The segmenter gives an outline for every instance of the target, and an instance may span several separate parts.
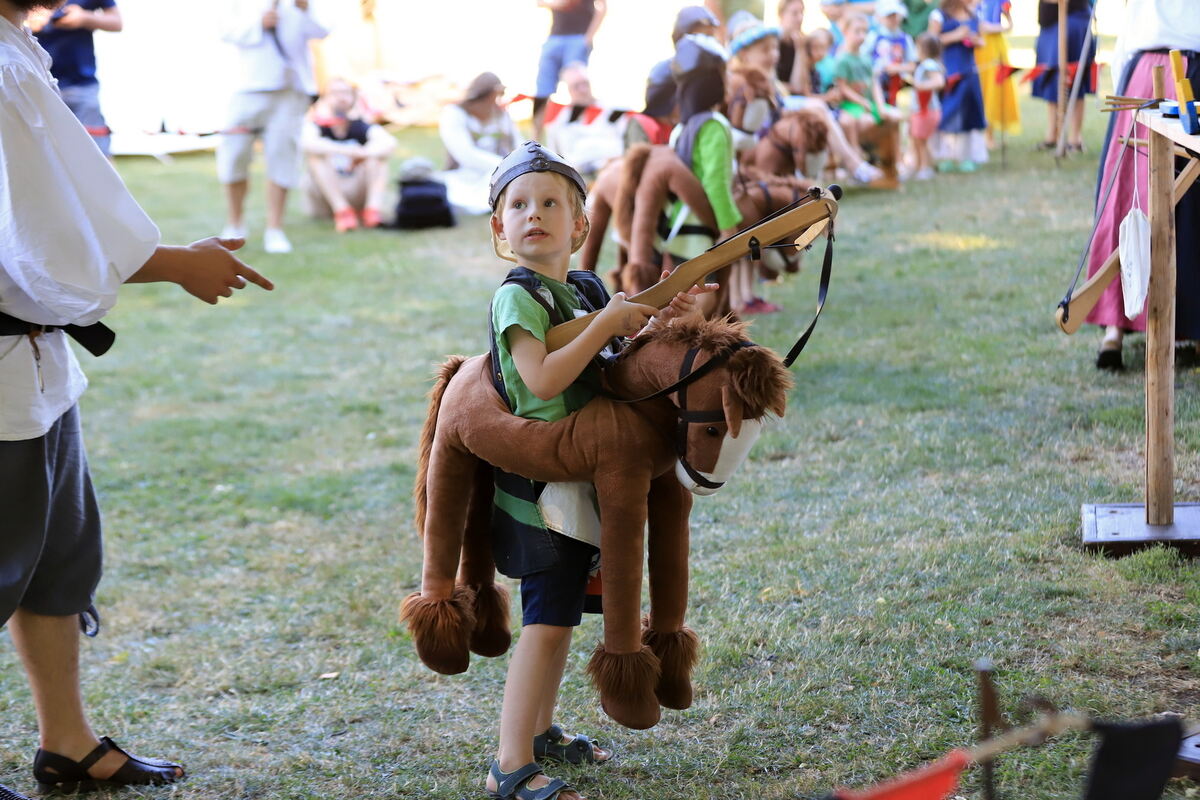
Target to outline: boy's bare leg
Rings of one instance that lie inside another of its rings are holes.
[[[568,629],[568,633],[563,639],[558,651],[553,656],[553,661],[547,665],[544,673],[545,678],[539,711],[534,729],[535,735],[546,731],[552,723],[557,700],[557,696],[561,682],[569,652],[573,629]]]
[[[288,189],[268,180],[267,187],[267,228],[276,229],[282,229]]]
[[[334,213],[341,211],[350,205],[342,190],[336,171],[324,156],[315,155],[308,157],[307,164],[309,175]]]
[[[379,210],[383,208],[389,179],[388,162],[386,158],[375,157],[367,159],[363,166],[366,171],[367,190],[365,207]]]
[[[84,711],[79,684],[79,616],[45,616],[19,608],[8,622],[10,634],[25,668],[35,703],[39,726],[41,748],[77,761],[87,755],[101,743],[90,727]],[[88,772],[96,779],[107,779],[126,762],[126,756],[114,751],[104,755]]]
[[[565,656],[572,632],[571,628],[538,624],[524,626],[510,661],[506,679],[500,726],[500,750],[497,757],[501,771],[509,773],[533,761],[533,741],[547,695],[547,684],[553,684],[551,706],[556,695],[558,681],[547,681],[555,667],[555,659]],[[526,785],[532,789],[540,788],[550,782],[545,775],[535,775]],[[573,792],[560,795],[559,800],[579,800],[579,795]],[[496,783],[489,773],[486,783],[489,791],[496,791]],[[556,674],[561,677],[564,661],[557,665]]]
[[[241,229],[243,225],[245,200],[248,190],[248,180],[243,179],[224,184],[227,206],[227,221],[229,226]]]

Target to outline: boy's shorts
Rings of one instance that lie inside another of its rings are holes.
[[[541,624],[563,627],[575,627],[581,623],[589,574],[599,564],[599,549],[589,544],[551,531],[550,536],[558,555],[556,566],[546,570],[525,576],[521,579],[522,625]]]

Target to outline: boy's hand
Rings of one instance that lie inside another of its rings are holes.
[[[219,298],[232,296],[233,290],[245,288],[247,280],[267,290],[273,290],[273,283],[231,253],[244,245],[244,239],[221,239],[217,237],[209,237],[180,248],[177,253],[179,268],[176,282],[191,294],[207,303],[216,304]]]
[[[629,302],[626,297],[624,292],[618,292],[613,296],[596,319],[606,325],[612,336],[626,337],[632,336],[642,329],[648,320],[658,313],[658,309],[652,306]]]
[[[686,292],[680,292],[655,316],[654,321],[666,322],[700,312],[700,308],[697,301],[698,296],[715,292],[720,286],[715,283],[708,283],[693,286]],[[659,281],[666,279],[670,274],[671,270],[664,270]]]

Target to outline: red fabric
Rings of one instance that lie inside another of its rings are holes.
[[[960,80],[961,81],[963,77],[963,73],[954,73],[946,77],[945,91],[950,92]]]
[[[959,775],[970,762],[970,755],[964,750],[954,750],[936,762],[898,776],[869,789],[858,791],[838,788],[834,795],[837,800],[945,800],[956,788]]]
[[[1037,64],[1030,70],[1026,74],[1022,79],[1021,83],[1026,83],[1031,82],[1045,73],[1051,68],[1044,64]]]
[[[997,85],[1002,84],[1015,74],[1021,71],[1021,69],[1007,64],[1001,64],[996,70],[995,81]]]

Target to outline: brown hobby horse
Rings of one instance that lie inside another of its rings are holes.
[[[493,489],[491,465],[539,481],[589,481],[595,485],[600,506],[604,633],[588,667],[606,712],[621,725],[644,730],[659,720],[661,706],[686,709],[692,702],[691,672],[696,658],[697,636],[683,624],[687,600],[690,493],[711,494],[744,457],[766,413],[783,415],[791,377],[776,353],[746,341],[743,324],[695,318],[677,320],[639,335],[604,373],[610,390],[620,397],[646,398],[693,371],[701,376],[669,395],[627,404],[599,396],[576,413],[554,423],[525,419],[511,414],[491,384],[489,356],[453,357],[440,369],[423,432],[415,493],[417,526],[425,538],[421,590],[406,597],[400,609],[422,661],[440,674],[465,672],[471,651],[488,657],[504,654],[510,643],[507,591],[496,582],[489,535]],[[643,553],[648,552],[651,608],[643,622],[640,607]]]

